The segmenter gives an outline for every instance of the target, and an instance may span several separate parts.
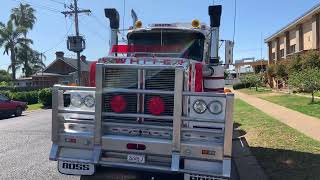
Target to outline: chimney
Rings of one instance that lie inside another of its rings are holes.
[[[80,58],[81,61],[85,63],[87,63],[86,60],[86,56],[82,55]]]
[[[64,52],[60,51],[57,51],[56,54],[56,59],[64,59]]]

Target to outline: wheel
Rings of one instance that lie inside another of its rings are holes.
[[[21,107],[17,107],[15,111],[15,116],[18,117],[22,115],[22,108]]]

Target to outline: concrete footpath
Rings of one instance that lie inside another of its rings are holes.
[[[308,136],[316,140],[320,141],[320,119],[306,115],[302,113],[295,111],[279,105],[266,101],[254,96],[245,94],[238,91],[234,91],[237,97],[251,105],[267,114],[272,117],[286,124],[291,127]]]

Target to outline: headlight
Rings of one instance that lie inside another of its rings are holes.
[[[223,110],[222,103],[218,101],[213,101],[209,104],[208,108],[209,106],[209,111],[213,114],[220,114],[222,111]]]
[[[205,101],[201,100],[197,100],[193,105],[193,107],[194,111],[200,114],[204,113],[206,111],[207,107]]]
[[[93,96],[91,95],[87,95],[84,99],[84,103],[87,107],[92,108],[95,104],[95,100]]]
[[[80,94],[72,94],[71,97],[71,102],[72,106],[77,107],[81,107],[83,103],[83,99]]]

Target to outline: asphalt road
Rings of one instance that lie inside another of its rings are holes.
[[[15,117],[7,119],[0,119],[0,180],[34,180],[63,179],[67,180],[76,179],[81,179],[78,177],[61,175],[57,170],[57,163],[48,160],[51,142],[50,140],[51,136],[51,110],[39,110],[41,111],[29,112],[31,113],[26,112],[23,116],[15,118]]]
[[[37,111],[24,113],[24,115],[20,117],[14,117],[7,119],[0,119],[0,173],[0,180],[48,180],[52,179],[57,180],[61,179],[66,180],[78,180],[81,178],[77,176],[68,176],[60,174],[57,169],[57,163],[48,160],[51,144],[51,110],[41,110]],[[112,179],[120,176],[123,171],[117,172],[112,170],[114,174]],[[236,174],[234,170],[232,174]],[[103,179],[107,178],[105,175]],[[235,180],[239,178],[232,178]],[[86,177],[81,179],[87,179]]]

